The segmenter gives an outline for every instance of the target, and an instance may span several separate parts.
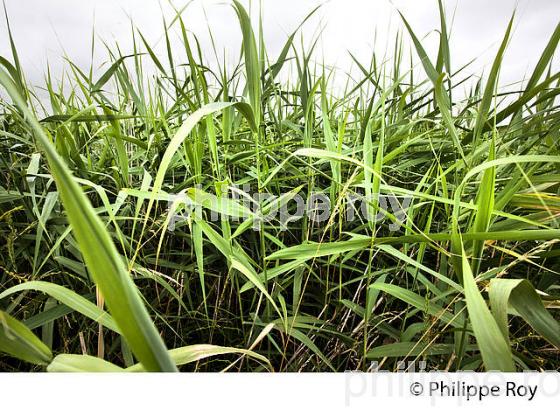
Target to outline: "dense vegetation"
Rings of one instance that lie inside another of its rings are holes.
[[[297,45],[298,27],[277,57],[268,55],[261,35],[238,2],[233,2],[244,40],[238,66],[209,67],[195,36],[188,32],[180,10],[165,29],[166,51],[158,54],[136,29],[133,55],[107,45],[109,63],[99,72],[67,62],[67,80],[58,82],[46,75],[47,102],[38,98],[21,71],[15,40],[10,36],[12,55],[0,58],[0,168],[0,370],[120,370],[126,367],[151,370],[260,371],[340,371],[369,369],[375,361],[384,369],[395,370],[400,360],[426,361],[427,369],[485,370],[559,369],[560,327],[558,323],[560,251],[560,113],[556,102],[560,77],[551,64],[560,36],[558,25],[529,78],[504,92],[499,85],[500,65],[510,37],[513,17],[488,73],[474,84],[467,96],[460,96],[465,83],[456,79],[470,68],[452,69],[445,15],[440,1],[441,28],[438,56],[429,56],[403,16],[404,35],[410,36],[414,58],[408,63],[408,49],[398,37],[389,62],[373,54],[370,61],[354,61],[358,74],[345,74],[316,62],[313,45],[307,51]],[[282,226],[278,219],[264,218],[272,208],[283,205],[293,214],[296,194],[306,198],[319,191],[331,200],[330,218],[318,224],[309,213]],[[210,202],[227,187],[247,185],[255,192],[276,195],[259,208],[231,197]],[[382,220],[345,217],[351,194],[364,196],[367,211],[385,216]],[[412,199],[402,212],[382,206],[381,199],[394,196]],[[182,38],[183,51],[172,47],[168,37],[173,30]],[[193,212],[172,194],[184,194],[199,211]],[[212,211],[223,218],[209,218]]]

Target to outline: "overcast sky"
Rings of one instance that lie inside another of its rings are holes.
[[[131,19],[151,43],[162,45],[162,15],[169,22],[175,14],[168,0],[95,0],[87,1],[65,0],[5,0],[13,33],[27,78],[34,85],[41,85],[48,61],[54,74],[61,71],[63,53],[83,68],[88,68],[91,60],[90,44],[93,26],[99,39],[118,43],[124,54],[131,49]],[[324,55],[325,61],[345,70],[350,66],[347,49],[367,64],[373,48],[382,56],[388,40],[392,41],[395,31],[404,28],[395,10],[402,11],[418,35],[425,38],[434,60],[436,51],[438,21],[437,0],[333,0],[329,1],[307,0],[262,0],[263,7],[265,39],[271,54],[278,53],[289,34],[316,5],[323,4],[316,16],[304,26],[304,36],[307,42],[320,26],[324,28],[318,55]],[[513,11],[517,9],[513,37],[506,54],[501,76],[502,84],[517,80],[529,75],[560,17],[560,0],[445,0],[445,4],[451,36],[452,63],[454,70],[473,59],[477,59],[470,71],[479,74],[488,70]],[[213,56],[208,40],[208,24],[211,29],[220,54],[225,50],[230,59],[239,57],[240,31],[235,14],[228,0],[194,0],[184,13],[187,28],[199,36],[211,63]],[[0,24],[0,54],[4,56],[11,54],[3,20]],[[99,66],[107,57],[98,52],[94,65]],[[186,4],[187,0],[176,0],[172,2],[178,9]],[[377,28],[377,43],[373,45],[374,33]],[[102,52],[100,41],[97,49]],[[241,2],[249,6],[249,0]]]

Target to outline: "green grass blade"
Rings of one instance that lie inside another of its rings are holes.
[[[226,355],[233,354],[252,357],[265,365],[270,369],[271,365],[268,359],[260,354],[259,354],[247,349],[235,348],[204,344],[199,344],[195,345],[186,346],[170,350],[169,353],[176,365],[182,365],[192,363],[203,359],[220,355]],[[135,372],[142,371],[142,364],[138,364],[125,369],[128,371]]]
[[[6,313],[0,310],[0,351],[27,362],[40,365],[47,365],[52,359],[52,354],[49,348],[23,324]]]
[[[110,329],[119,333],[117,326],[112,317],[93,303],[71,290],[59,285],[51,283],[39,281],[29,281],[12,287],[0,293],[0,300],[19,292],[30,290],[42,292],[57,300],[61,303],[84,315]]]
[[[261,96],[262,92],[261,85],[261,66],[254,34],[249,16],[243,6],[237,0],[233,0],[233,5],[238,17],[242,32],[243,46],[243,50],[245,61],[246,78],[249,95],[250,104],[253,111],[257,127],[258,129],[261,119]]]
[[[152,321],[133,282],[104,225],[95,212],[91,204],[73,177],[67,165],[60,157],[39,123],[28,109],[11,81],[1,69],[0,72],[0,81],[14,102],[23,112],[31,129],[44,150],[61,197],[88,270],[104,297],[111,313],[123,335],[139,360],[151,371],[173,371],[177,368],[170,359],[167,350]]]
[[[528,280],[520,279],[492,279],[490,282],[489,293],[492,312],[503,334],[509,338],[508,323],[508,311],[512,310],[518,315],[522,317],[533,329],[560,350],[560,324],[554,318],[545,308],[539,296],[532,285]]]
[[[475,281],[470,266],[463,249],[462,254],[462,261],[463,281],[468,312],[470,321],[487,371],[501,371],[512,372],[516,370],[513,361],[508,339],[504,335],[500,329],[481,294]]]
[[[474,134],[474,143],[475,147],[483,129],[483,126],[486,122],[489,112],[491,103],[494,96],[498,78],[499,71],[501,66],[504,53],[508,43],[512,26],[513,25],[514,15],[512,15],[503,38],[502,42],[494,60],[486,85],[481,102],[480,102],[473,132]]]
[[[477,209],[475,213],[474,220],[471,229],[472,232],[485,232],[489,229],[492,218],[492,214],[494,209],[496,183],[495,185],[496,171],[493,166],[484,170],[477,195],[476,201]],[[477,275],[484,249],[484,241],[474,241],[473,246],[473,272]],[[495,140],[493,136],[490,146],[488,161],[495,160]]]
[[[48,365],[47,370],[49,372],[79,372],[98,373],[121,372],[125,369],[97,357],[86,355],[64,354],[60,354],[55,357],[52,362]]]
[[[434,302],[427,300],[419,295],[407,289],[392,284],[384,283],[372,283],[370,288],[379,290],[395,297],[423,312],[425,312],[438,319],[457,327],[461,327],[462,325],[451,313]]]
[[[466,160],[463,148],[460,141],[451,113],[449,105],[449,99],[447,95],[444,91],[443,84],[446,74],[442,73],[437,79],[435,85],[435,93],[436,101],[440,110],[443,120],[451,137],[456,148],[464,162],[466,163]]]
[[[411,37],[416,50],[426,73],[431,82],[435,85],[439,76],[439,75],[435,68],[431,62],[422,44],[415,34],[408,22],[403,15],[399,12],[400,15]]]

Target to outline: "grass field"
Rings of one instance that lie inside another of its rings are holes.
[[[157,54],[138,29],[134,29],[134,54],[126,55],[106,44],[107,62],[101,70],[85,69],[67,61],[65,81],[59,82],[45,66],[47,102],[27,83],[17,55],[17,39],[9,37],[13,55],[0,57],[0,370],[7,371],[291,371],[397,370],[401,360],[424,362],[427,370],[560,370],[559,280],[560,264],[560,113],[558,103],[560,75],[551,63],[560,38],[559,24],[529,77],[505,90],[498,79],[515,17],[504,29],[503,40],[488,71],[476,82],[467,74],[469,66],[452,71],[447,23],[441,2],[433,10],[441,15],[438,55],[427,55],[419,36],[402,15],[402,36],[395,39],[391,60],[373,54],[370,61],[353,60],[357,73],[350,75],[321,63],[314,47],[300,47],[298,27],[287,39],[280,55],[268,55],[261,28],[236,1],[232,2],[243,38],[238,66],[208,67],[196,37],[186,28],[180,9],[165,31],[166,51]],[[321,193],[328,217],[319,222],[312,211],[287,221],[276,209],[295,215],[299,197],[307,199]],[[171,30],[182,38],[182,50],[170,46]],[[356,197],[363,198],[354,218],[347,217]]]

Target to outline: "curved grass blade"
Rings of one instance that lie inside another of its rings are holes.
[[[93,303],[71,290],[59,285],[47,282],[37,281],[30,281],[11,287],[0,294],[0,300],[19,292],[29,290],[39,291],[47,294],[61,303],[86,316],[104,326],[118,333],[120,333],[114,320],[108,313],[101,309]]]
[[[508,338],[508,310],[512,310],[526,321],[533,329],[557,348],[560,349],[560,324],[554,318],[545,308],[539,296],[530,282],[524,279],[501,279],[497,278],[490,281],[489,293],[492,312],[504,336]]]
[[[52,359],[52,353],[48,347],[23,324],[3,311],[0,311],[0,351],[27,362],[40,365],[47,365]]]
[[[442,118],[446,126],[455,146],[464,162],[466,163],[465,155],[458,136],[458,133],[454,124],[449,105],[449,100],[447,96],[444,91],[443,85],[443,81],[446,77],[446,73],[442,73],[437,79],[435,85],[435,93],[436,101],[440,110]]]
[[[473,145],[476,146],[479,137],[483,130],[483,127],[487,120],[491,102],[494,97],[496,88],[499,70],[500,69],[503,57],[509,38],[514,18],[514,15],[512,15],[501,44],[492,66],[478,111],[473,133],[474,135],[474,141]]]
[[[267,358],[250,350],[238,348],[227,347],[205,344],[198,344],[170,350],[169,353],[176,365],[182,365],[190,363],[214,356],[228,354],[236,354],[249,356],[257,360],[266,365],[269,369],[273,369]],[[135,372],[144,370],[142,364],[137,364],[127,368],[127,371]]]
[[[493,166],[484,170],[477,194],[476,202],[477,208],[471,228],[471,232],[485,232],[489,229],[492,219],[492,213],[494,209],[495,199],[495,187],[496,171]],[[473,241],[473,269],[474,275],[478,273],[484,248],[484,240]],[[495,160],[495,135],[493,135],[490,146],[488,161]]]
[[[421,311],[429,314],[445,322],[457,327],[462,327],[462,323],[449,312],[434,302],[428,301],[423,297],[407,289],[392,284],[376,282],[370,285],[370,288],[385,292],[399,299]]]
[[[516,370],[513,361],[508,339],[504,335],[496,322],[480,292],[473,276],[472,271],[464,251],[462,248],[462,266],[463,282],[468,313],[471,324],[483,359],[484,365],[487,371],[501,371],[512,372]]]
[[[403,15],[399,12],[400,15],[412,39],[412,40],[425,71],[428,77],[434,85],[437,81],[438,77],[438,73],[433,65],[430,60],[425,50],[420,41],[415,34],[408,22]]]
[[[0,81],[14,102],[22,111],[35,136],[45,152],[53,177],[56,182],[61,198],[90,275],[101,291],[112,315],[133,352],[149,371],[175,371],[176,369],[168,354],[163,341],[149,315],[138,291],[104,225],[74,178],[64,160],[59,156],[50,139],[22,99],[13,83],[1,68],[0,70]]]
[[[243,50],[245,61],[246,78],[250,104],[254,114],[256,126],[258,130],[261,119],[261,63],[257,48],[254,34],[249,16],[243,6],[237,0],[233,0],[233,5],[238,17],[242,31],[243,45]]]
[[[124,369],[116,365],[97,357],[86,355],[64,354],[60,354],[55,357],[52,362],[48,365],[47,370],[49,372],[89,372],[94,373],[101,372],[105,373],[110,372],[122,372]]]
[[[137,54],[133,54],[131,55],[123,56],[118,59],[104,72],[93,86],[92,89],[93,92],[97,92],[101,91],[102,87],[108,82],[115,73],[126,58],[132,57]]]

